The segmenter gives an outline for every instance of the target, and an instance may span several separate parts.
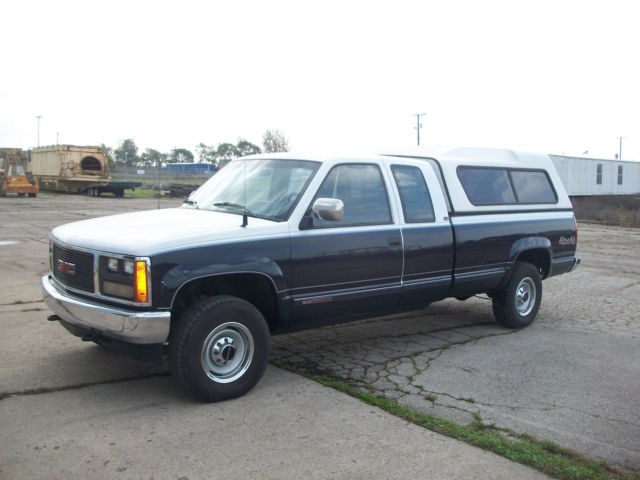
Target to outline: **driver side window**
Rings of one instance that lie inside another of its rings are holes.
[[[330,221],[314,218],[313,223],[314,228],[325,228],[351,226],[388,224],[392,223],[387,192],[379,167],[371,164],[345,164],[334,167],[324,180],[313,201],[319,198],[333,198],[340,199],[344,204],[344,218],[340,221]]]

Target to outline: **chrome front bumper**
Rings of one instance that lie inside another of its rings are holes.
[[[157,344],[167,341],[170,327],[170,311],[138,311],[106,306],[70,296],[56,287],[51,275],[46,275],[41,278],[45,304],[59,317],[66,322],[79,327],[90,330],[105,336],[126,342],[137,344]]]

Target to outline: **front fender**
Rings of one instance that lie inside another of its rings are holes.
[[[243,257],[241,258],[229,258],[225,263],[180,265],[173,268],[166,273],[163,280],[163,286],[167,289],[176,290],[185,283],[202,278],[226,274],[249,273],[255,273],[264,275],[270,278],[274,285],[277,291],[285,290],[284,275],[278,264],[272,260],[265,257],[257,257],[251,258]]]
[[[184,251],[169,252],[152,259],[152,267],[154,291],[153,295],[154,303],[157,308],[170,308],[174,295],[186,283],[202,278],[230,274],[243,274],[250,273],[264,275],[271,281],[276,292],[287,290],[286,273],[289,257],[288,242],[281,242],[265,242],[260,245],[254,244],[241,244],[207,247]]]

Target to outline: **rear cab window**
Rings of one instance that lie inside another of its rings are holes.
[[[405,223],[421,223],[434,222],[435,218],[433,206],[430,194],[423,174],[421,170],[415,166],[401,165],[392,165],[391,170],[399,192]]]

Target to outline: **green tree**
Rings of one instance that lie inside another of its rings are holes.
[[[240,153],[239,152],[236,146],[230,143],[220,143],[216,151],[216,159],[219,165],[223,165],[227,163],[234,158],[238,157]]]
[[[107,160],[107,165],[108,163],[109,168],[113,167],[115,162],[112,148],[108,147],[104,144],[101,144],[101,148],[104,155]]]
[[[134,139],[126,139],[121,142],[120,146],[113,151],[113,155],[116,163],[129,167],[134,166],[138,163],[139,159],[137,152],[138,152],[138,148],[133,140]]]
[[[194,161],[194,156],[192,152],[187,149],[181,148],[174,148],[169,155],[169,160],[173,163],[189,163]]]
[[[265,153],[288,152],[289,150],[288,140],[286,138],[283,133],[276,129],[277,130],[268,130],[264,133],[263,138],[263,145]]]
[[[148,148],[140,155],[140,162],[146,166],[157,166],[161,164],[167,160],[167,155],[154,149]]]
[[[262,153],[260,147],[244,139],[240,138],[236,144],[236,148],[239,156],[249,155]]]
[[[216,150],[213,146],[209,146],[201,142],[200,144],[196,146],[196,152],[198,156],[199,162],[204,163],[213,163],[215,160]]]

